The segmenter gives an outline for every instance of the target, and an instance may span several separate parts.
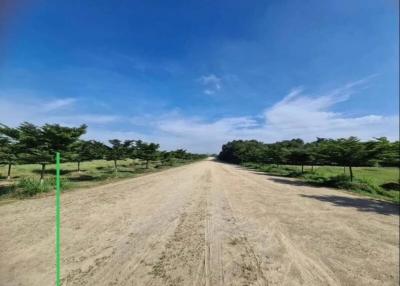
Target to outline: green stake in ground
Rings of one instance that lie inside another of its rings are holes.
[[[61,285],[60,280],[60,153],[57,152],[56,155],[56,285],[59,286]]]

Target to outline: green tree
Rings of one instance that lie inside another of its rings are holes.
[[[24,163],[36,163],[41,164],[40,181],[43,182],[46,165],[54,162],[55,154],[57,152],[66,153],[70,152],[71,145],[78,140],[80,136],[86,132],[86,124],[76,128],[72,127],[64,127],[57,124],[45,124],[42,128],[30,123],[24,122],[17,128],[19,133],[19,141],[22,152],[21,158]]]
[[[111,139],[113,140],[109,140],[110,145],[111,145],[108,149],[106,153],[106,159],[108,160],[112,160],[114,163],[114,170],[116,174],[118,171],[117,160],[122,160],[128,158],[132,149],[133,140],[127,140],[123,141],[116,139]]]
[[[274,143],[276,144],[269,144],[266,153],[265,162],[268,163],[276,164],[278,166],[286,162],[286,159],[289,153],[289,151],[287,148],[282,146],[278,143],[279,144]]]
[[[98,159],[102,159],[104,156],[106,151],[106,147],[103,143],[93,140],[87,141],[83,140],[79,140],[72,144],[69,157],[73,162],[77,162],[77,170],[79,174],[81,171],[80,166],[81,162],[93,160]]]
[[[136,143],[137,156],[138,158],[146,161],[146,169],[150,168],[149,167],[149,162],[157,159],[158,155],[159,144],[153,143],[147,143],[140,140],[139,139]]]
[[[10,180],[11,178],[11,170],[12,166],[18,162],[20,150],[19,145],[19,133],[17,129],[9,127],[0,123],[0,163],[7,165],[7,179]]]
[[[391,142],[385,137],[379,137],[381,138],[376,138],[375,142],[369,143],[371,149],[375,150],[377,160],[380,165],[383,166],[400,167],[400,146],[399,141]]]
[[[167,164],[172,165],[173,163],[174,158],[177,158],[175,157],[174,156],[174,152],[162,151],[159,154],[159,156],[161,160],[162,165],[166,165]]]
[[[305,148],[297,148],[289,151],[287,158],[290,164],[301,165],[301,172],[304,173],[304,165],[310,162],[310,152]]]
[[[330,158],[331,162],[335,163],[342,166],[346,166],[349,168],[350,176],[350,180],[352,181],[354,176],[353,171],[353,167],[367,165],[370,161],[374,159],[375,152],[367,149],[365,144],[361,143],[357,137],[351,137],[347,138],[343,138],[335,140],[331,140],[327,141],[327,144],[323,150],[327,153]]]
[[[221,151],[218,156],[220,160],[232,163],[240,164],[246,162],[256,162],[260,163],[265,161],[265,159],[267,152],[267,147],[264,143],[254,140],[234,140],[223,145]]]

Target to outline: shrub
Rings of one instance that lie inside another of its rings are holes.
[[[314,185],[325,185],[326,183],[329,179],[328,177],[323,176],[316,173],[308,173],[310,174],[306,174],[305,177],[306,182],[310,183]]]
[[[24,197],[30,197],[35,195],[39,193],[45,193],[55,189],[56,185],[56,179],[54,178],[50,178],[46,179],[41,183],[39,180],[31,178],[21,178],[18,182],[16,186],[17,186],[17,196]],[[69,186],[69,181],[63,178],[60,180],[61,189],[67,189]]]
[[[44,180],[41,184],[39,180],[38,180],[31,178],[22,178],[18,181],[17,186],[18,190],[17,192],[18,196],[24,197],[27,196],[32,196],[38,193],[48,192],[51,188],[51,184],[49,183],[49,179]]]
[[[352,190],[371,193],[372,194],[380,194],[382,191],[379,186],[376,185],[370,181],[363,179],[358,179],[352,182],[350,179],[350,177],[344,174],[336,175],[337,176],[326,177],[316,174],[309,174],[305,176],[307,182],[315,185],[322,186],[337,188],[341,189]]]
[[[400,191],[400,185],[399,183],[391,182],[387,182],[389,183],[385,183],[380,186],[384,189],[387,190],[389,190]]]
[[[289,169],[291,170],[288,170],[286,176],[291,177],[300,177],[304,174],[300,171],[296,170]]]
[[[352,189],[353,185],[353,184],[351,181],[350,177],[344,174],[340,174],[340,175],[333,176],[328,178],[325,183],[329,186],[337,188],[346,189]]]
[[[352,189],[355,190],[366,192],[373,194],[382,194],[382,191],[380,187],[370,181],[363,179],[357,179],[352,185]]]
[[[350,177],[343,174],[334,176],[327,177],[316,173],[310,173],[305,175],[305,180],[309,183],[316,185],[323,186],[338,188],[347,189],[351,189],[352,184],[350,180]]]
[[[12,194],[16,189],[16,185],[14,184],[2,184],[4,185],[0,185],[0,196]]]

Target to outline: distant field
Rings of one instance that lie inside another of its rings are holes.
[[[171,165],[162,165],[159,161],[150,162],[149,169],[145,169],[145,162],[138,159],[134,160],[129,159],[118,161],[118,172],[114,172],[114,165],[113,161],[97,160],[81,163],[81,172],[77,172],[77,163],[61,163],[61,175],[65,182],[65,188],[69,189],[73,188],[88,187],[125,178],[133,177],[143,173],[152,172],[191,162],[186,160],[177,160]],[[35,180],[39,180],[41,167],[39,164],[25,164],[12,166],[11,180],[6,180],[7,168],[9,167],[5,165],[0,165],[0,196],[8,195],[14,191],[16,186],[21,179],[26,178],[31,178]],[[50,164],[46,166],[45,179],[50,180],[55,177],[55,164]]]

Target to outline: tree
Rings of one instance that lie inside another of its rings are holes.
[[[111,145],[108,149],[106,153],[106,159],[108,160],[112,160],[114,163],[114,170],[116,174],[118,171],[117,161],[120,160],[126,159],[129,155],[134,141],[132,140],[126,140],[122,142],[121,140],[115,139],[113,139],[108,141]]]
[[[284,163],[289,153],[289,150],[285,147],[281,146],[278,142],[274,144],[269,144],[266,153],[266,157],[265,162],[270,163],[276,164],[278,166],[283,163]]]
[[[308,163],[310,160],[310,153],[307,149],[303,148],[295,148],[297,149],[290,150],[288,155],[287,157],[288,161],[292,164],[301,165],[301,172],[304,173],[304,165]]]
[[[98,159],[102,159],[104,156],[106,151],[106,147],[103,143],[93,140],[87,141],[83,140],[79,140],[74,143],[71,146],[70,156],[69,157],[72,161],[77,162],[77,170],[79,174],[81,170],[80,167],[81,162],[86,161]]]
[[[246,162],[256,162],[260,163],[265,161],[266,151],[267,153],[267,147],[264,143],[254,140],[245,140],[247,141],[239,140],[234,140],[223,145],[221,151],[218,156],[220,160],[232,163],[240,164]]]
[[[21,154],[21,159],[26,163],[37,163],[41,165],[40,181],[43,182],[45,169],[46,165],[54,162],[55,154],[57,152],[65,153],[67,154],[70,150],[71,145],[78,140],[80,136],[86,132],[86,124],[76,128],[72,127],[64,127],[57,124],[46,124],[41,127],[36,126],[30,123],[24,122],[17,128],[19,133],[19,141],[21,149],[25,152]]]
[[[146,143],[140,140],[139,139],[136,143],[137,156],[138,158],[146,161],[146,169],[150,168],[149,167],[149,161],[154,160],[157,158],[158,154],[159,144],[153,143]]]
[[[366,145],[360,142],[358,138],[352,136],[348,138],[343,138],[335,140],[330,140],[326,142],[325,148],[321,149],[328,155],[331,161],[339,165],[348,167],[350,174],[350,180],[352,181],[354,176],[352,167],[358,166],[367,165],[370,160],[374,159],[375,152],[366,149]]]
[[[369,148],[375,150],[378,163],[382,166],[400,167],[400,145],[399,141],[391,142],[385,137],[379,137],[381,138],[376,138],[374,142],[369,142]]]
[[[0,163],[7,164],[8,168],[7,175],[7,179],[10,180],[11,178],[11,169],[13,164],[17,163],[20,150],[19,149],[19,133],[17,129],[9,127],[0,123]]]
[[[108,149],[106,145],[104,143],[94,140],[90,140],[91,160],[95,160],[104,159],[106,155]]]
[[[181,160],[187,159],[189,155],[186,151],[187,150],[182,149],[178,149],[174,151],[173,150],[172,154],[174,158],[179,159],[183,159]]]
[[[162,165],[164,165],[168,163],[170,165],[172,165],[173,159],[175,158],[174,156],[174,152],[163,151],[162,150],[159,154],[161,161]]]

